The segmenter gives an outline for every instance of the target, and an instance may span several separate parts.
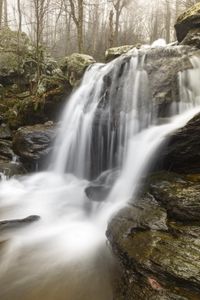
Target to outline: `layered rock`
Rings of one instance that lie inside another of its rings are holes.
[[[122,269],[122,276],[116,286],[115,293],[115,298],[122,300],[181,299],[197,299],[200,292],[200,283],[199,270],[200,252],[199,247],[200,241],[199,236],[200,232],[199,213],[200,204],[199,200],[200,186],[193,177],[186,177],[174,174],[162,173],[164,174],[158,174],[149,179],[148,187],[145,187],[146,192],[133,203],[118,213],[111,222],[108,228],[107,235],[114,251],[121,263]]]

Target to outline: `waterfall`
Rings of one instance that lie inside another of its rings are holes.
[[[159,125],[159,117],[152,101],[147,72],[145,68],[146,52],[135,50],[107,64],[95,64],[88,68],[80,85],[74,92],[68,101],[62,115],[61,125],[48,171],[0,182],[0,215],[2,220],[21,219],[31,215],[40,216],[40,220],[30,225],[19,228],[6,230],[2,234],[0,245],[0,296],[1,300],[12,299],[33,300],[37,299],[58,300],[66,299],[71,300],[112,300],[111,280],[114,262],[106,244],[105,233],[107,224],[112,214],[125,205],[129,198],[136,196],[141,177],[145,175],[160,146],[168,134],[185,125],[194,115],[200,111],[200,63],[199,58],[193,57],[191,61],[194,68],[183,72],[179,74],[180,95],[181,100],[171,104],[171,117],[166,119],[165,124]],[[85,191],[89,186],[100,182],[110,186],[102,202],[93,201],[86,196]]]

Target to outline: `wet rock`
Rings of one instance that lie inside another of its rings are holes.
[[[88,198],[93,201],[100,202],[104,201],[108,195],[110,191],[110,187],[102,185],[91,185],[85,189],[85,193]]]
[[[175,25],[176,32],[177,38],[179,42],[182,42],[184,38],[185,38],[188,32],[192,29],[200,29],[200,3],[197,3],[182,14],[179,17]]]
[[[163,149],[162,155],[163,163],[163,168],[169,170],[181,173],[200,173],[200,138],[199,140],[200,132],[200,113],[190,121],[182,128],[170,135],[168,141]]]
[[[164,172],[164,173],[159,174],[154,178],[150,184],[150,189],[153,194],[158,201],[167,209],[168,215],[174,218],[183,222],[194,221],[200,221],[200,183],[192,181],[186,176],[182,176],[170,173],[168,174]]]
[[[9,220],[0,221],[0,231],[11,229],[17,229],[33,223],[34,222],[38,221],[41,218],[37,215],[32,215],[23,219],[19,219]]]
[[[86,195],[90,200],[100,202],[105,200],[111,190],[111,189],[119,174],[119,170],[108,170],[102,173],[101,174],[101,175],[91,182],[89,186],[85,189],[85,193]]]
[[[123,300],[144,300],[163,299],[170,300],[174,299],[187,300],[197,300],[200,292],[200,275],[199,271],[200,267],[200,225],[198,213],[198,202],[200,190],[199,181],[192,176],[182,176],[174,174],[163,173],[153,175],[149,178],[148,183],[145,187],[146,192],[141,196],[134,203],[120,211],[111,221],[108,227],[107,235],[114,252],[121,264],[122,268],[122,275],[116,283],[114,292],[116,299]]]
[[[37,92],[38,96],[42,97],[42,104],[40,110],[42,110],[44,115],[49,120],[57,120],[63,107],[65,104],[67,99],[72,91],[72,87],[69,83],[64,77],[63,75],[57,75],[55,74],[51,76],[42,76],[39,82]]]
[[[188,45],[192,47],[196,47],[196,48],[200,49],[200,29],[193,29],[191,30],[190,30],[184,39],[181,43],[181,45]]]
[[[165,47],[151,48],[145,52],[146,56],[145,61],[145,68],[148,74],[149,80],[149,88],[151,92],[152,98],[152,107],[153,113],[157,114],[161,118],[169,117],[172,112],[172,103],[180,102],[179,83],[179,72],[181,72],[193,68],[190,60],[190,56],[195,55],[200,55],[199,51],[192,49],[188,46],[169,46]]]
[[[0,139],[11,139],[12,136],[10,128],[9,129],[8,125],[4,124],[1,124],[0,127]]]
[[[52,149],[52,143],[55,137],[56,133],[55,126],[51,124],[47,123],[48,124],[39,124],[32,126],[28,126],[19,128],[16,132],[13,139],[13,147],[14,151],[21,159],[24,163],[28,163],[35,166],[35,164],[40,163],[51,153]]]
[[[147,193],[142,196],[134,203],[130,203],[127,207],[123,208],[113,219],[109,225],[107,233],[108,237],[115,241],[115,234],[121,238],[127,238],[135,233],[140,232],[147,230],[156,230],[165,231],[168,229],[167,224],[167,215],[166,210],[159,205],[159,204],[151,194]]]
[[[27,173],[26,169],[25,168],[22,163],[18,162],[14,162],[10,161],[6,162],[0,161],[0,178],[2,179],[6,179],[10,178],[14,176],[23,175]]]
[[[60,66],[60,67],[70,84],[73,86],[77,85],[77,84],[83,75],[87,67],[95,62],[94,58],[88,55],[75,53],[71,55],[66,57],[61,61]]]
[[[0,160],[3,161],[1,160],[5,161],[9,161],[13,159],[14,155],[14,153],[12,149],[12,141],[0,139]]]
[[[107,63],[108,62],[126,53],[135,47],[136,46],[130,45],[123,45],[125,46],[116,47],[107,49],[105,53],[105,57]]]

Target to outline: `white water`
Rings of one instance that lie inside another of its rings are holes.
[[[22,218],[32,215],[42,216],[40,221],[19,229],[6,231],[0,236],[3,242],[0,246],[0,300],[20,299],[24,300],[41,299],[55,300],[59,299],[72,300],[112,300],[111,286],[113,266],[112,257],[106,244],[105,233],[108,221],[114,212],[124,205],[129,198],[136,193],[141,177],[144,176],[157,150],[168,134],[187,123],[200,109],[200,89],[198,85],[200,78],[200,68],[199,59],[193,58],[194,69],[180,74],[180,90],[182,94],[182,101],[178,105],[178,109],[181,114],[174,116],[165,125],[156,125],[157,118],[149,100],[148,77],[144,69],[145,55],[134,52],[130,59],[120,58],[105,66],[99,64],[95,65],[87,71],[80,87],[72,96],[63,114],[62,126],[56,142],[56,149],[53,155],[51,167],[49,171],[21,178],[4,181],[0,184],[0,220]],[[120,171],[107,198],[104,202],[100,203],[93,202],[86,197],[84,190],[89,185],[89,180],[107,170],[112,168]],[[172,111],[173,115],[177,110],[177,104],[172,104]]]

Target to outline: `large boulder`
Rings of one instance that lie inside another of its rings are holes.
[[[35,169],[36,165],[38,168],[50,154],[52,150],[52,145],[55,138],[56,133],[55,126],[49,122],[45,124],[39,124],[32,126],[27,126],[19,128],[16,132],[13,139],[13,149],[16,154],[20,157],[21,161],[25,164],[28,169]]]
[[[197,4],[193,6],[179,16],[175,25],[176,32],[177,38],[179,42],[182,42],[190,30],[196,29],[200,30],[200,3],[197,3]]]
[[[60,67],[70,84],[73,86],[77,85],[80,80],[82,77],[87,67],[94,63],[96,63],[95,62],[94,58],[88,55],[76,53],[73,53],[73,54],[64,58],[60,63]]]
[[[107,235],[113,250],[121,265],[122,274],[114,286],[114,298],[121,300],[178,300],[187,300],[198,299],[200,291],[200,252],[199,248],[200,242],[199,201],[200,185],[193,176],[188,177],[180,176],[175,174],[161,173],[149,178],[145,191],[136,201],[130,202],[128,207],[123,209],[113,218],[108,227]]]

